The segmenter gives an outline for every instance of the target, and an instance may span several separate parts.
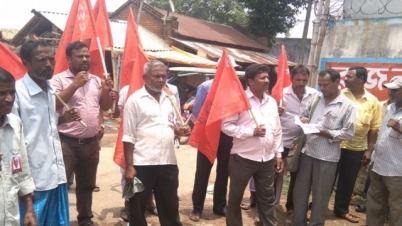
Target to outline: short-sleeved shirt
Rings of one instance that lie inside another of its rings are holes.
[[[88,73],[88,80],[85,85],[77,89],[74,94],[67,103],[70,108],[76,108],[80,114],[82,121],[86,123],[88,127],[83,127],[81,123],[77,121],[61,124],[63,125],[58,126],[59,132],[67,136],[77,138],[91,138],[98,134],[100,130],[99,121],[100,103],[102,92],[102,87],[100,78],[95,75]],[[68,88],[73,83],[75,76],[69,69],[54,76],[51,80],[53,87],[54,85],[57,94]],[[64,113],[64,109],[57,111],[61,114]]]
[[[302,128],[294,123],[294,115],[299,116],[306,110],[307,106],[310,101],[318,91],[315,89],[309,87],[305,87],[305,92],[301,101],[294,92],[292,86],[290,86],[283,89],[283,107],[285,108],[285,112],[280,116],[280,120],[282,128],[283,146],[289,148],[293,141],[294,137],[295,137],[303,133]]]
[[[363,151],[367,150],[368,138],[368,134],[369,130],[377,130],[381,127],[382,119],[382,115],[381,106],[377,98],[370,93],[366,89],[364,94],[360,99],[356,99],[349,89],[345,88],[341,92],[355,104],[356,112],[356,116],[355,133],[353,138],[349,140],[345,141],[341,143],[341,147],[349,150],[358,151]]]
[[[402,134],[395,131],[390,127],[387,127],[387,123],[391,118],[398,119],[402,118],[402,109],[396,110],[396,106],[394,102],[388,106],[386,115],[385,115],[379,134],[375,147],[376,156],[372,170],[377,173],[383,176],[402,176]],[[400,121],[400,125],[402,126],[402,122]]]
[[[13,225],[18,226],[20,221],[18,198],[33,192],[35,188],[34,182],[30,174],[30,169],[27,154],[21,120],[15,114],[9,114],[4,116],[3,117],[3,124],[0,128],[0,147],[0,151],[3,155],[1,163],[3,168],[0,172],[0,225]],[[21,171],[13,173],[11,164],[13,157],[18,155],[21,161],[20,164]]]
[[[178,117],[166,93],[163,90],[159,102],[146,91],[145,87],[142,87],[131,95],[126,102],[124,109],[123,134],[122,141],[134,144],[133,161],[135,165],[176,165],[177,163],[174,146],[174,127],[177,122]]]
[[[67,183],[66,179],[65,168],[59,135],[57,129],[58,119],[58,115],[55,110],[55,103],[54,90],[49,81],[46,81],[47,93],[42,90],[31,78],[27,73],[24,77],[16,82],[16,98],[14,103],[13,112],[19,116],[22,122],[29,162],[31,172],[37,191],[47,191],[55,188],[60,184]]]
[[[351,139],[354,136],[355,126],[356,111],[353,103],[346,97],[342,93],[330,103],[326,105],[323,94],[319,93],[319,99],[315,110],[309,121],[310,124],[318,124],[319,129],[328,131],[331,135],[332,139],[314,134],[306,134],[306,144],[302,151],[307,155],[314,158],[330,162],[338,162],[340,158],[340,143],[345,140]],[[314,98],[313,98],[305,112],[301,116],[308,118],[311,110]]]

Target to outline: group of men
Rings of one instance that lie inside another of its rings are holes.
[[[292,85],[283,89],[283,105],[277,107],[275,100],[265,94],[269,85],[269,68],[262,65],[252,65],[245,70],[245,78],[248,86],[246,92],[254,114],[260,124],[256,123],[248,111],[227,118],[222,121],[222,132],[217,155],[218,163],[213,202],[213,210],[215,214],[226,216],[227,225],[242,225],[241,208],[249,209],[257,205],[261,225],[276,225],[274,206],[280,198],[283,180],[283,162],[287,155],[295,138],[303,133],[300,127],[295,124],[294,116],[300,116],[302,122],[316,125],[319,132],[307,135],[300,159],[298,172],[292,172],[287,199],[286,207],[293,225],[315,225],[324,225],[330,197],[335,185],[336,189],[334,208],[335,215],[352,223],[358,223],[360,219],[349,213],[349,206],[355,183],[360,167],[370,163],[372,152],[376,149],[377,157],[373,167],[371,179],[377,181],[369,187],[367,207],[367,225],[383,225],[387,214],[387,205],[391,208],[389,216],[390,225],[401,225],[401,197],[401,191],[397,187],[402,181],[402,156],[400,152],[402,134],[398,114],[402,104],[402,79],[396,79],[383,86],[389,89],[390,97],[394,103],[390,105],[384,119],[379,101],[364,88],[367,78],[367,70],[361,66],[350,67],[345,79],[345,89],[339,90],[341,78],[339,73],[332,69],[321,71],[318,77],[318,84],[320,91],[307,87],[310,74],[305,66],[299,65],[292,69],[290,78]],[[197,153],[197,167],[193,192],[193,210],[188,218],[196,222],[200,221],[209,173],[212,166],[201,152]],[[194,107],[195,114],[202,103],[212,83],[208,81],[199,86]],[[250,202],[246,205],[241,203],[243,193],[251,177],[252,183]],[[229,199],[226,207],[226,186],[228,175],[230,179]],[[233,139],[232,144],[228,143],[227,139]],[[312,192],[312,203],[308,203]]]
[[[111,96],[109,92],[114,82],[109,78],[102,79],[88,72],[91,64],[88,47],[83,42],[74,42],[69,44],[66,49],[66,56],[69,66],[68,70],[53,76],[53,71],[55,62],[53,50],[46,42],[39,40],[26,40],[20,48],[20,57],[28,72],[20,80],[16,81],[11,74],[4,69],[0,69],[1,118],[0,131],[2,139],[0,150],[3,154],[1,174],[1,197],[7,197],[0,206],[0,225],[70,225],[69,207],[67,181],[74,171],[76,178],[76,190],[78,218],[78,224],[83,226],[94,225],[92,209],[92,192],[95,186],[97,166],[99,161],[99,141],[102,137],[103,130],[100,124],[101,110],[108,110],[111,105]],[[22,197],[22,202],[18,203],[17,194]],[[20,163],[10,165],[11,161]]]
[[[278,107],[277,103],[267,92],[270,82],[269,69],[266,65],[254,64],[244,70],[247,87],[245,92],[252,109],[223,119],[218,150],[217,178],[215,183],[213,212],[226,218],[227,225],[233,226],[242,225],[241,203],[244,191],[251,177],[255,188],[255,203],[258,208],[259,220],[262,225],[276,225],[275,202],[281,189],[281,173],[286,170],[284,162],[294,137],[302,134],[301,130],[294,122],[294,116],[301,117],[302,122],[316,125],[319,132],[306,135],[306,143],[301,154],[298,173],[291,173],[291,182],[286,207],[293,217],[293,225],[307,225],[308,200],[312,191],[310,225],[324,225],[329,201],[335,181],[338,176],[334,210],[335,215],[354,223],[360,220],[348,212],[349,203],[360,166],[370,162],[372,151],[376,149],[376,157],[371,174],[371,182],[367,199],[367,225],[383,225],[388,205],[390,209],[389,225],[402,225],[401,209],[402,191],[402,159],[401,148],[402,128],[399,121],[402,117],[402,79],[397,79],[385,85],[394,104],[389,105],[383,121],[379,101],[364,88],[367,78],[367,69],[360,67],[351,67],[345,79],[346,89],[339,90],[340,74],[331,68],[320,72],[318,78],[319,92],[306,86],[310,74],[308,69],[300,64],[291,71],[292,85],[284,89],[283,106]],[[71,42],[65,50],[69,67],[66,71],[53,76],[54,56],[51,48],[45,41],[27,40],[21,47],[20,57],[28,71],[24,77],[16,82],[11,74],[0,68],[0,138],[11,142],[0,142],[2,155],[0,192],[5,199],[0,206],[0,223],[10,225],[70,225],[66,179],[75,173],[78,220],[79,226],[94,225],[92,210],[92,192],[95,186],[97,166],[99,161],[99,141],[103,135],[101,111],[109,110],[112,100],[118,98],[115,92],[110,92],[114,82],[109,78],[100,78],[87,72],[91,63],[88,47],[82,42]],[[190,136],[190,127],[181,124],[166,82],[168,70],[163,61],[153,60],[145,64],[143,77],[145,85],[126,100],[124,107],[123,138],[126,167],[124,174],[126,186],[131,187],[131,195],[129,199],[130,225],[147,226],[144,215],[150,195],[154,194],[161,226],[181,225],[177,195],[179,171],[174,146],[174,136]],[[197,168],[192,199],[194,208],[190,215],[190,220],[199,221],[202,214],[208,180],[212,165],[199,150],[197,157]],[[207,81],[199,86],[194,109],[197,117],[213,81]],[[228,177],[230,178],[229,195],[226,201]],[[18,203],[17,195],[22,197]]]

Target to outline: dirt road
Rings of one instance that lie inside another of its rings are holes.
[[[100,188],[100,192],[94,192],[93,203],[94,221],[101,225],[114,225],[114,226],[127,225],[120,219],[120,211],[123,206],[123,201],[121,194],[121,187],[120,182],[121,176],[118,172],[118,166],[112,161],[114,150],[115,142],[117,135],[116,131],[107,133],[102,141],[102,148],[98,170],[97,179],[97,184]],[[182,223],[186,226],[194,225],[213,226],[217,225],[221,226],[225,225],[225,218],[212,213],[212,194],[207,194],[204,211],[200,222],[196,223],[187,218],[192,209],[191,196],[195,172],[196,158],[196,150],[186,144],[176,151],[180,172],[179,177],[180,183],[179,190],[179,194],[181,198],[179,210]],[[326,225],[335,226],[353,225],[358,226],[365,225],[365,215],[359,214],[354,211],[354,206],[350,208],[352,213],[360,217],[361,221],[357,224],[350,224],[343,220],[334,217],[332,213],[333,205],[330,203]],[[76,211],[75,184],[69,189],[70,207],[70,216],[73,226],[78,225],[76,219],[77,213]],[[242,212],[244,225],[249,226],[254,225],[254,219],[258,216],[256,208],[251,210]],[[281,206],[277,206],[278,225],[290,225],[285,223],[286,215],[283,208],[286,200],[286,196],[282,194]],[[157,217],[147,214],[146,217],[149,225],[158,226],[159,222]],[[215,168],[213,168],[211,175],[209,184],[213,184],[215,177]],[[249,194],[246,190],[244,201],[248,199]]]

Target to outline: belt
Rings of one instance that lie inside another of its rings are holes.
[[[69,140],[71,142],[79,144],[87,144],[97,140],[98,136],[98,135],[93,136],[95,137],[87,138],[76,138],[67,136],[61,133],[59,133],[60,138],[65,140]]]

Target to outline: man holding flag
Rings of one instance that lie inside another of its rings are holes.
[[[166,66],[161,61],[150,61],[145,64],[143,77],[145,84],[142,88],[133,93],[127,100],[124,110],[123,133],[124,153],[126,166],[125,170],[126,184],[128,185],[133,184],[135,176],[141,181],[144,187],[144,190],[135,194],[130,200],[130,225],[148,226],[144,214],[148,197],[152,190],[154,191],[160,224],[163,226],[178,226],[182,225],[179,218],[177,193],[178,183],[178,169],[173,140],[175,134],[179,136],[186,136],[190,135],[190,128],[187,126],[178,126],[178,117],[170,100],[167,93],[163,90],[166,84],[167,74]]]
[[[274,188],[274,173],[283,171],[283,164],[281,156],[282,151],[282,132],[277,107],[276,101],[265,93],[269,86],[269,67],[259,64],[253,64],[246,69],[245,76],[248,88],[245,92],[252,108],[250,111],[246,111],[227,117],[222,120],[222,131],[229,136],[233,136],[233,145],[229,162],[230,182],[229,198],[226,216],[227,220],[227,225],[234,226],[243,225],[240,205],[241,203],[244,191],[250,178],[254,177],[256,186],[257,202],[259,214],[259,218],[262,225],[276,225],[276,220],[274,206],[275,199]]]
[[[217,162],[216,177],[214,185],[213,202],[213,212],[218,215],[225,216],[226,212],[227,198],[227,193],[228,175],[229,177],[228,169],[230,150],[232,146],[232,138],[219,131],[220,135],[216,153]],[[197,153],[197,157],[196,170],[192,195],[193,209],[189,216],[190,220],[197,222],[199,221],[203,211],[209,178],[213,164],[211,161],[202,151],[198,150]],[[194,104],[193,115],[198,118],[201,112],[201,110],[214,80],[208,80],[197,87],[197,93]],[[227,55],[233,67],[241,67],[239,64],[238,66],[232,56]],[[192,144],[192,138],[189,144]],[[222,59],[222,57],[218,62],[218,64]]]
[[[83,42],[77,41],[69,44],[66,49],[66,56],[69,66],[67,70],[54,76],[52,82],[61,99],[66,102],[69,108],[75,107],[80,113],[82,117],[82,121],[86,123],[88,127],[84,127],[78,122],[69,123],[58,127],[62,146],[67,178],[74,172],[76,176],[76,191],[78,218],[79,225],[92,225],[92,192],[95,187],[97,167],[99,162],[99,140],[103,135],[103,128],[100,124],[100,109],[104,111],[108,110],[111,105],[111,98],[109,92],[113,86],[113,82],[110,77],[101,79],[97,76],[86,72],[90,69],[91,61],[90,54],[87,46]],[[62,103],[58,100],[56,106],[58,111],[64,112]]]

